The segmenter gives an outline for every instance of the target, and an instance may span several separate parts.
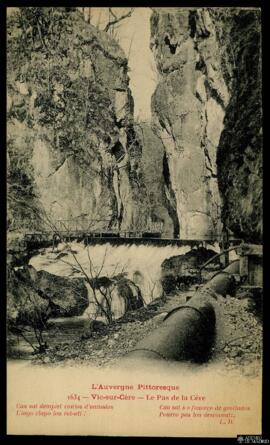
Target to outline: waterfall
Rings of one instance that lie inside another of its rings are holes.
[[[191,248],[190,246],[164,245],[160,246],[147,244],[136,245],[132,244],[113,245],[108,242],[104,244],[99,244],[86,246],[82,243],[71,242],[68,246],[63,244],[59,244],[55,252],[50,248],[46,249],[40,254],[33,256],[29,262],[37,271],[44,270],[55,275],[70,277],[84,277],[83,273],[79,269],[78,262],[90,278],[90,268],[91,266],[92,276],[104,276],[112,278],[118,274],[123,273],[140,289],[144,302],[147,304],[153,300],[162,296],[163,292],[160,279],[161,277],[161,265],[166,258],[187,253]],[[115,294],[115,299],[114,303],[117,316],[118,319],[125,311],[119,295]],[[90,286],[88,285],[89,306],[85,312],[91,315],[93,306],[93,298]],[[219,252],[217,245],[214,249]]]

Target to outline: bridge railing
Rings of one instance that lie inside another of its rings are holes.
[[[89,219],[82,217],[77,218],[56,220],[53,225],[56,229],[60,231],[66,230],[67,231],[90,231],[92,232],[103,231],[116,232],[122,230],[118,228],[110,228],[110,220],[106,219]],[[129,232],[162,232],[164,224],[159,221],[155,222],[151,221],[148,221],[143,229],[138,230],[136,227],[130,228]]]

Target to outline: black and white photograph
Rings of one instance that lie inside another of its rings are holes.
[[[203,435],[210,437],[261,434],[263,300],[262,141],[262,87],[261,10],[257,7],[21,7],[7,7],[7,351],[8,421],[10,434],[105,434],[185,437]],[[114,420],[118,410],[125,412],[126,420]],[[69,387],[68,405],[63,404],[66,393],[61,387]]]

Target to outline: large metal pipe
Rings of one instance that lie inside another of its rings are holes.
[[[135,348],[126,355],[125,358],[158,359],[177,361],[183,361],[204,362],[209,358],[215,335],[215,327],[216,317],[213,302],[217,299],[218,295],[225,296],[234,292],[236,282],[234,276],[239,270],[239,261],[235,261],[222,271],[214,275],[211,280],[197,290],[193,297],[185,305],[175,308],[166,315],[161,325],[149,335],[137,344]]]

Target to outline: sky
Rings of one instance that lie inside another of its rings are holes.
[[[156,87],[157,80],[156,79],[155,62],[150,47],[150,17],[152,13],[151,8],[134,8],[132,15],[119,23],[119,26],[115,30],[116,34],[116,38],[128,57],[129,55],[129,68],[130,86],[134,100],[135,107],[134,112],[135,117],[142,121],[151,121],[151,97]],[[99,21],[99,26],[102,30],[108,21],[108,8],[91,8],[91,24],[96,25]],[[113,8],[113,12],[118,16],[128,12],[132,8]]]

